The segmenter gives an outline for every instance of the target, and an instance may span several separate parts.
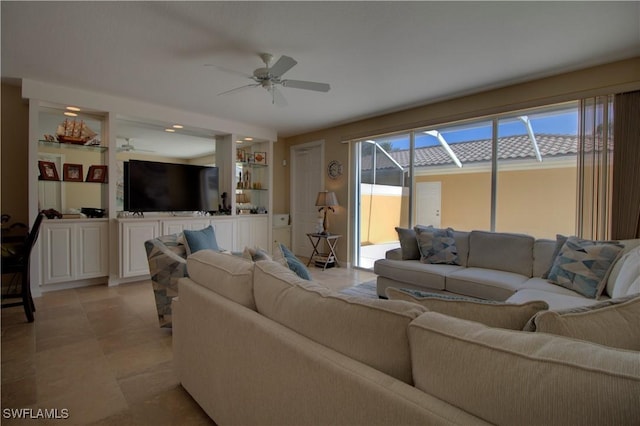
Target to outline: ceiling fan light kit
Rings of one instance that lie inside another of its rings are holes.
[[[300,80],[283,80],[282,76],[298,63],[293,58],[284,55],[280,57],[276,63],[272,66],[273,55],[263,52],[260,56],[266,67],[261,67],[254,70],[251,75],[246,76],[255,82],[250,84],[229,90],[218,94],[223,95],[234,93],[247,88],[254,87],[261,87],[266,89],[272,96],[272,103],[281,106],[286,105],[286,101],[277,89],[277,86],[322,92],[328,92],[330,89],[330,84]],[[221,70],[226,71],[224,68],[216,67]],[[236,74],[239,72],[232,71]]]

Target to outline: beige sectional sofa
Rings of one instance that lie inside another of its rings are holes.
[[[633,286],[626,284],[618,286],[618,277],[623,264],[630,257],[624,255],[640,245],[640,239],[620,241],[624,246],[609,275],[604,293],[598,299],[586,297],[571,289],[551,283],[542,276],[550,270],[556,251],[556,240],[536,239],[528,235],[479,231],[453,231],[460,265],[423,263],[417,259],[407,259],[402,247],[388,251],[385,258],[375,261],[374,271],[377,275],[378,296],[385,297],[387,287],[410,289],[439,293],[450,293],[483,299],[519,303],[537,300],[542,300],[548,303],[550,309],[554,310],[593,305],[604,299],[640,292],[640,282]],[[401,243],[406,248],[411,236]],[[637,254],[631,261],[636,262]]]
[[[356,297],[335,293],[319,283],[303,280],[277,261],[268,260],[254,261],[210,251],[199,251],[187,259],[189,278],[181,278],[179,297],[173,300],[173,339],[174,361],[181,384],[218,425],[370,425],[493,424],[544,425],[633,424],[640,416],[640,340],[634,349],[625,350],[545,333],[508,330],[431,311],[413,302]],[[635,313],[638,305],[635,299],[625,304]],[[630,319],[639,318],[632,312]]]

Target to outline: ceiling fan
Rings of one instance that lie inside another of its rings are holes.
[[[242,75],[254,82],[252,83],[217,94],[224,95],[235,93],[248,88],[255,87],[263,87],[272,95],[272,103],[281,106],[286,106],[286,101],[277,88],[277,86],[308,90],[322,92],[327,92],[331,89],[329,84],[309,81],[282,79],[284,74],[297,64],[297,61],[288,56],[281,56],[272,66],[273,54],[263,53],[259,55],[266,67],[256,68],[251,75],[216,66],[215,67],[223,71]]]
[[[151,153],[156,151],[137,148],[134,146],[130,138],[123,138],[126,142],[117,148],[117,152],[147,152]]]

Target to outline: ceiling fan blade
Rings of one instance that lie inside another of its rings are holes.
[[[232,74],[246,78],[253,79],[253,76],[239,71],[227,68],[212,64],[204,64],[204,66],[209,67],[215,68],[217,70],[227,73]]]
[[[218,96],[230,94],[240,92],[248,88],[260,86],[259,82],[254,84],[252,84],[246,85],[229,90],[224,92],[218,93]]]
[[[269,68],[269,72],[272,76],[277,77],[281,76],[297,64],[297,61],[290,57],[282,55],[279,59],[273,66]]]
[[[323,92],[328,92],[330,89],[330,85],[325,83],[312,82],[308,81],[294,80],[282,80],[282,86],[287,87],[316,91]]]

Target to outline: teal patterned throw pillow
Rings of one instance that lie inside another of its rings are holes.
[[[210,224],[208,227],[197,231],[188,230],[184,230],[185,245],[187,250],[187,254],[189,255],[198,251],[207,249],[219,251],[214,230]]]
[[[423,263],[436,264],[448,264],[459,265],[459,259],[454,236],[454,232],[452,228],[441,229],[432,227],[415,226],[417,241],[421,256],[419,260]]]
[[[575,237],[569,237],[560,250],[554,261],[548,277],[549,282],[553,283],[577,292],[589,298],[597,298],[602,294],[610,271],[615,261],[621,253],[624,246],[616,241],[596,241],[586,240]]]
[[[289,269],[297,274],[301,278],[307,280],[312,280],[310,273],[304,264],[283,244],[279,243],[278,246],[279,249],[282,253]]]

